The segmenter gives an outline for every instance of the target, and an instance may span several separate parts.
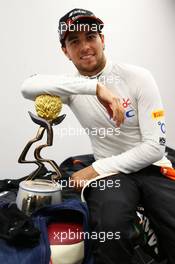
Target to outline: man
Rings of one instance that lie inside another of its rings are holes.
[[[165,131],[164,112],[159,92],[154,79],[148,71],[139,67],[109,62],[104,55],[104,37],[102,33],[103,22],[91,12],[83,9],[74,9],[61,18],[59,24],[60,40],[63,52],[73,63],[78,71],[76,77],[37,75],[27,79],[23,84],[23,96],[34,101],[37,95],[47,93],[61,96],[64,103],[68,104],[79,120],[83,127],[90,131],[95,128],[99,131],[101,127],[107,129],[104,139],[98,135],[89,134],[91,140],[95,161],[88,167],[73,174],[71,179],[75,181],[78,189],[83,187],[82,181],[98,179],[98,183],[102,177],[105,182],[105,188],[101,191],[100,186],[93,187],[91,183],[84,193],[90,212],[91,229],[99,234],[103,232],[111,235],[102,243],[97,239],[93,246],[95,264],[131,264],[135,234],[134,223],[137,205],[142,203],[157,235],[162,254],[167,258],[169,264],[173,264],[175,260],[175,212],[174,208],[175,198],[175,182],[167,178],[160,173],[160,166],[171,167],[171,162],[164,156],[165,146]],[[120,180],[120,187],[115,187],[116,180]],[[120,127],[120,133],[116,134],[116,126]],[[120,233],[120,238],[115,236],[116,232]],[[125,111],[121,108],[121,103]]]

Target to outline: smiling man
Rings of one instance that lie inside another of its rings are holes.
[[[24,81],[22,93],[24,97],[33,100],[40,94],[60,95],[64,103],[68,104],[84,128],[88,128],[91,132],[95,127],[98,132],[102,127],[108,131],[103,138],[97,134],[89,134],[95,158],[94,162],[87,167],[73,174],[71,178],[80,190],[83,186],[82,181],[92,180],[98,183],[102,177],[105,188],[101,189],[99,184],[85,188],[84,194],[90,211],[90,223],[92,231],[98,233],[105,232],[107,238],[102,244],[98,239],[93,241],[94,264],[130,264],[132,260],[134,241],[136,234],[134,223],[138,204],[142,203],[155,230],[158,240],[162,255],[167,258],[169,264],[174,264],[175,258],[175,212],[174,208],[175,200],[175,181],[166,178],[160,171],[160,167],[172,167],[171,163],[165,156],[165,115],[158,88],[151,74],[143,68],[130,65],[113,63],[106,59],[104,52],[104,37],[102,33],[103,22],[90,11],[82,9],[73,9],[60,19],[59,26],[59,34],[63,52],[75,66],[77,70],[76,76],[36,75]],[[120,134],[115,133],[116,126],[120,126]],[[120,186],[115,183],[120,180]]]
[[[104,67],[106,63],[106,60],[103,52],[104,44],[104,37],[103,35],[98,33],[98,32],[91,31],[85,30],[87,31],[81,31],[73,32],[69,33],[65,41],[65,46],[63,46],[63,50],[65,54],[69,59],[73,61],[74,64],[78,70],[80,74],[88,76],[92,76],[97,73],[101,71]]]

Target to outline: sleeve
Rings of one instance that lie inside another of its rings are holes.
[[[61,97],[64,103],[69,103],[69,97],[72,95],[81,94],[96,95],[96,93],[97,79],[91,79],[84,77],[77,77],[66,75],[44,75],[38,74],[30,77],[25,80],[22,85],[22,94],[26,99],[35,100],[35,98],[39,95],[43,94],[56,95]]]
[[[151,74],[146,70],[144,70],[139,78],[139,80],[137,83],[136,96],[138,107],[138,120],[140,129],[141,137],[141,141],[138,145],[123,153],[116,156],[109,157],[95,161],[92,165],[95,170],[100,174],[124,172],[122,173],[130,173],[138,171],[143,168],[148,166],[162,159],[164,155],[166,138],[165,137],[165,130],[164,111],[161,100],[158,88]]]

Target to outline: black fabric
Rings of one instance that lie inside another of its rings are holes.
[[[4,207],[2,206],[9,204],[13,202],[15,202],[16,198],[16,193],[15,193],[11,191],[4,191],[0,193],[0,207]]]
[[[0,180],[0,192],[6,191],[10,191],[17,192],[17,191],[19,187],[19,183],[22,181],[26,180],[29,176],[28,174],[27,176],[25,176],[19,179],[8,179]],[[45,168],[47,167],[43,167],[37,175],[37,178],[41,178],[50,179],[52,174],[53,173],[49,171]],[[31,178],[35,173],[35,171],[30,174]]]
[[[172,162],[174,168],[175,166],[175,150],[167,146],[166,149],[168,159]]]
[[[132,263],[132,259],[134,246],[134,239],[136,236],[135,224],[136,211],[137,207],[140,203],[144,206],[146,213],[157,236],[160,253],[160,259],[167,258],[169,264],[175,264],[175,253],[174,249],[175,245],[175,212],[174,208],[175,200],[175,182],[164,177],[160,172],[160,168],[153,165],[136,173],[128,174],[121,173],[116,175],[105,178],[105,182],[110,179],[114,182],[118,178],[120,181],[120,188],[110,188],[106,187],[103,191],[99,189],[99,185],[96,187],[91,186],[86,190],[85,195],[90,213],[91,224],[91,230],[98,233],[101,232],[117,231],[121,232],[121,238],[118,240],[108,240],[101,244],[98,240],[92,241],[95,260],[95,264],[128,264]]]
[[[23,247],[32,247],[36,245],[39,241],[40,237],[40,233],[38,229],[34,227],[33,223],[31,218],[28,217],[22,212],[17,208],[16,204],[12,204],[8,207],[6,207],[0,208],[0,238],[4,239],[9,243],[15,246]]]

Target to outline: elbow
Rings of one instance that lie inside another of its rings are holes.
[[[160,160],[164,157],[165,153],[165,146],[161,145],[160,144],[156,142],[156,143],[155,145],[155,141],[152,147],[153,147],[153,153],[154,153],[153,157],[154,161],[152,162],[156,162]]]
[[[28,94],[25,88],[22,87],[21,92],[22,96],[27,99],[28,98]]]
[[[28,83],[28,79],[24,81],[21,86],[21,92],[22,96],[26,99],[33,100],[35,100],[35,96],[33,92],[32,93],[32,88],[30,84]]]
[[[30,100],[35,100],[37,87],[38,74],[34,74],[32,75],[23,81],[23,82],[21,86],[21,92],[23,97]]]
[[[163,146],[159,147],[158,154],[158,160],[160,160],[164,157],[165,153],[165,147],[161,147]]]
[[[27,99],[29,94],[28,89],[26,84],[26,80],[22,83],[21,88],[21,92],[23,97]]]

